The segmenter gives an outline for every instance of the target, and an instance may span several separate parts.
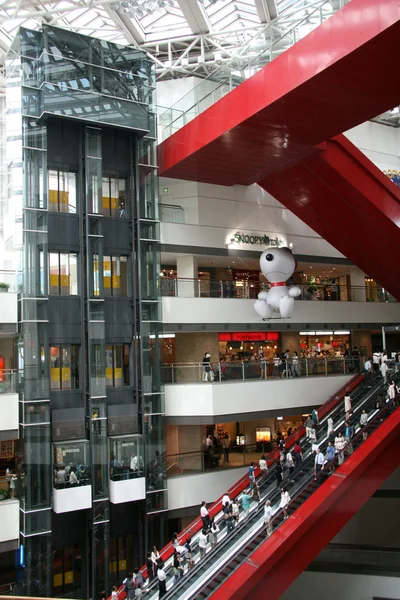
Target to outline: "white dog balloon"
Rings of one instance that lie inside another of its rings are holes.
[[[290,317],[294,306],[294,298],[301,294],[300,288],[296,286],[288,287],[286,282],[292,275],[296,267],[296,262],[289,248],[284,247],[282,248],[270,248],[264,251],[260,258],[260,267],[262,272],[270,283],[271,288],[268,292],[264,291],[259,293],[256,301],[254,307],[259,316],[265,319],[270,319],[275,311],[283,318]]]

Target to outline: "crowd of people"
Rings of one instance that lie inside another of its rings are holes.
[[[74,465],[73,463],[66,464],[62,463],[55,467],[54,472],[54,477],[53,481],[55,489],[61,489],[81,485],[86,485],[90,484],[90,469],[89,465],[83,464]]]

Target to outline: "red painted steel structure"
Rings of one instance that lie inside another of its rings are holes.
[[[400,284],[397,251],[400,240],[399,232],[400,222],[400,189],[396,186],[355,147],[345,136],[339,135],[320,146],[320,151],[260,181],[259,185],[306,223],[326,240],[336,247],[348,258],[392,293],[396,298],[400,300]]]
[[[388,477],[400,465],[400,454],[393,449],[398,447],[400,439],[400,409],[396,410],[335,472],[279,529],[254,552],[248,558],[210,597],[214,600],[241,600],[245,598],[277,600],[296,578],[361,507]]]
[[[395,250],[399,244],[400,208],[399,190],[378,171],[341,133],[398,104],[400,99],[400,85],[395,74],[398,67],[398,40],[400,36],[400,4],[398,0],[352,0],[348,5],[295,45],[178,131],[159,146],[160,175],[224,185],[259,183],[318,233],[400,300],[400,281]]]
[[[398,79],[395,75],[398,69],[398,40],[400,36],[400,6],[398,0],[352,0],[349,4],[296,44],[174,134],[159,146],[160,175],[224,185],[242,184],[249,185],[259,181],[272,170],[295,158],[299,159],[306,153],[315,152],[315,146],[397,105],[400,92]]]
[[[343,401],[345,393],[349,393],[355,389],[363,380],[363,375],[357,374],[350,381],[339,389],[337,393],[330,397],[318,410],[319,419],[321,419],[328,413],[337,406],[338,403]],[[197,518],[184,530],[178,536],[181,544],[184,544],[188,538],[192,537],[199,533],[202,526],[201,518]],[[246,473],[242,478],[227,491],[230,498],[236,498],[249,484],[249,479]],[[286,440],[285,445],[289,449],[292,445],[305,434],[305,427],[301,426]],[[222,501],[223,495],[209,508],[210,517],[216,516],[222,509]],[[159,552],[164,562],[173,555],[173,547],[170,542]],[[276,450],[267,455],[267,461],[269,466],[280,457],[280,451]],[[124,600],[126,595],[122,586],[119,591],[118,600]],[[147,578],[147,568],[143,567],[141,570]],[[255,473],[257,478],[260,474],[260,470],[257,468]]]

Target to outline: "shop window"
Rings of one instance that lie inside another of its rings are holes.
[[[142,436],[138,435],[127,436],[116,438],[110,438],[110,443],[109,447],[110,455],[110,480],[117,481],[139,477],[144,477],[143,445]]]
[[[106,376],[106,386],[119,387],[130,385],[129,369],[130,355],[130,345],[126,344],[117,344],[115,345],[106,345],[105,350]]]
[[[68,213],[76,213],[77,195],[76,183],[77,181],[76,173],[57,170],[48,170],[48,207],[49,211]]]
[[[79,389],[79,346],[75,345],[58,345],[50,347],[51,374],[50,383],[51,390],[64,390]]]
[[[77,254],[71,253],[67,253],[49,252],[49,295],[78,295],[78,265]]]
[[[101,211],[104,216],[118,217],[123,218],[127,216],[126,189],[126,180],[108,177],[102,177],[102,209]]]
[[[104,284],[104,296],[128,296],[128,260],[126,256],[104,256],[103,264]]]

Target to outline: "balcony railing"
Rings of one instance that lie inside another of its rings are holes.
[[[161,295],[167,297],[198,298],[219,298],[256,299],[261,291],[267,291],[271,288],[268,283],[248,280],[238,281],[216,280],[160,277],[160,284]],[[302,284],[297,286],[301,288],[301,295],[295,300],[320,301],[329,301],[376,302],[393,303],[398,301],[383,288],[378,286],[371,288],[364,286],[337,286],[333,288],[331,284],[319,285]]]
[[[20,291],[22,279],[22,274],[17,272],[13,270],[0,270],[0,293],[9,292],[16,292]]]
[[[231,446],[225,454],[222,448],[209,448],[205,447],[201,450],[191,452],[172,454],[166,456],[168,477],[172,477],[184,474],[193,474],[213,469],[217,469],[223,465],[224,469],[229,468],[239,468],[248,465],[251,460],[258,463],[260,457],[260,453],[272,451],[272,442],[263,444],[239,445]]]
[[[174,223],[185,224],[185,212],[183,207],[179,205],[164,204],[160,203],[159,205],[160,213],[160,217],[161,221],[170,223]]]
[[[265,380],[275,379],[280,380],[299,377],[310,377],[360,373],[363,369],[364,363],[363,357],[342,357],[338,358],[313,358],[285,361],[280,359],[272,360],[243,362],[228,362],[222,361],[209,366],[202,363],[176,363],[163,365],[164,383],[186,383],[215,382],[222,383],[232,381]]]
[[[0,394],[18,393],[18,372],[15,370],[0,370]]]

